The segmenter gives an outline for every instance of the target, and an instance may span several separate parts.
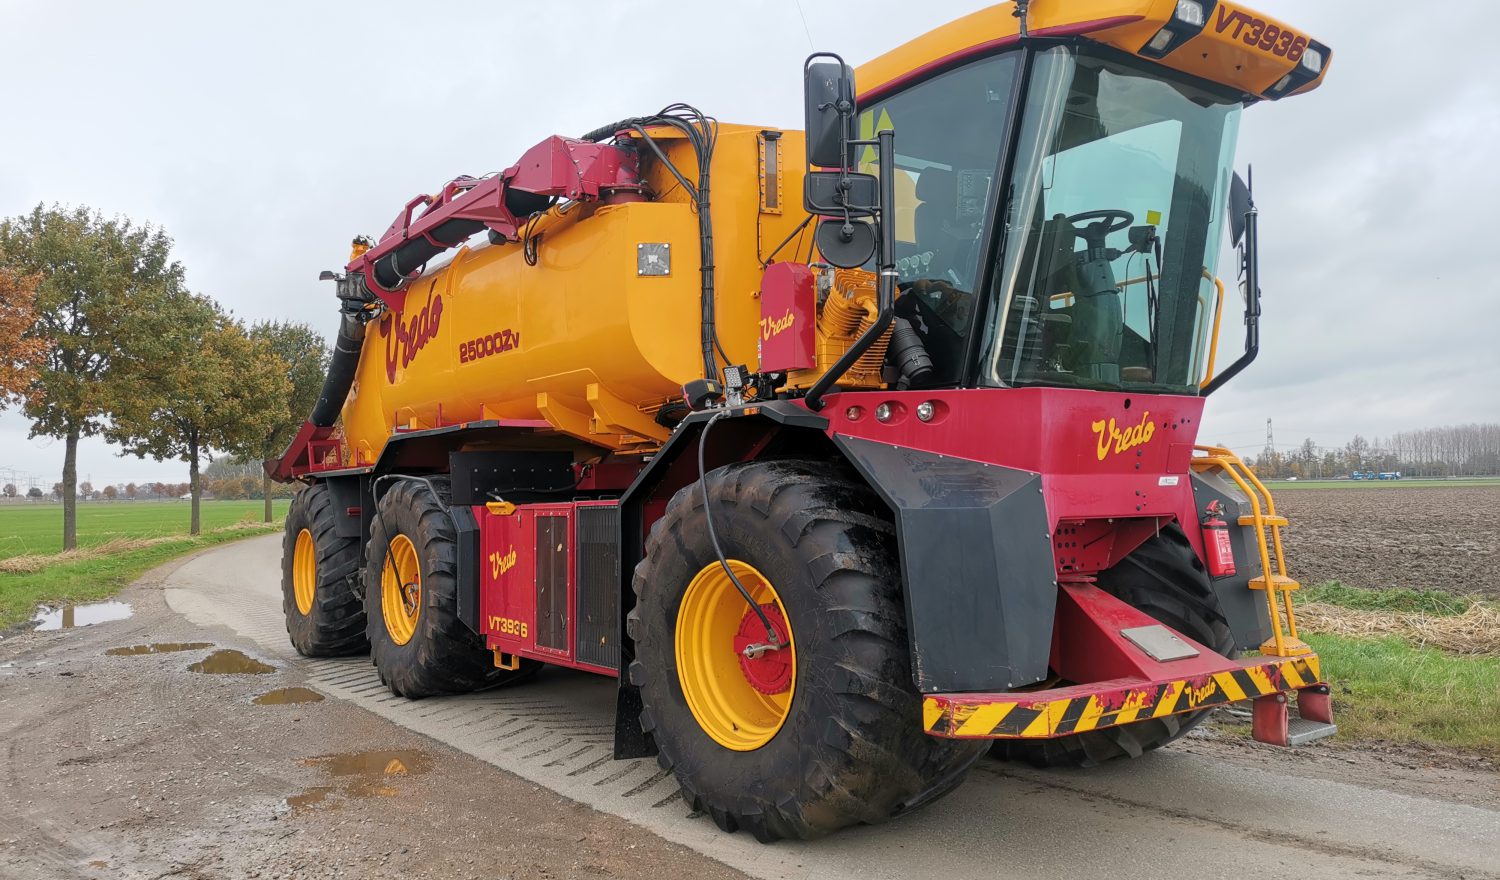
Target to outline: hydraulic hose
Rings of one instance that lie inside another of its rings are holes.
[[[317,427],[331,427],[337,419],[345,401],[355,376],[366,331],[365,325],[358,314],[344,311],[335,342],[327,376],[309,420]]]

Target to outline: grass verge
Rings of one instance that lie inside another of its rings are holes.
[[[1370,590],[1347,586],[1337,581],[1329,582],[1300,590],[1294,598],[1299,603],[1313,602],[1333,605],[1354,610],[1411,613],[1439,616],[1456,616],[1467,612],[1475,601],[1470,598],[1438,590],[1414,590],[1410,589]]]
[[[131,583],[148,570],[187,552],[255,535],[280,531],[280,523],[257,523],[234,526],[204,533],[196,537],[186,536],[174,537],[121,553],[83,556],[54,563],[33,571],[0,574],[0,632],[31,618],[39,604],[73,604],[106,598]]]
[[[1385,481],[1325,480],[1300,480],[1296,481],[1278,480],[1268,481],[1268,485],[1276,492],[1287,490],[1294,491],[1304,489],[1364,489],[1371,490],[1405,488],[1474,488],[1489,488],[1500,487],[1500,478],[1485,478],[1428,479],[1412,478]]]
[[[1438,590],[1365,590],[1331,582],[1301,590],[1296,596],[1303,637],[1322,659],[1322,668],[1333,689],[1336,721],[1344,741],[1373,740],[1437,745],[1500,756],[1500,654],[1494,650],[1496,634],[1475,625],[1494,621],[1496,611],[1490,604]]]
[[[1416,648],[1397,636],[1370,638],[1309,634],[1305,640],[1321,655],[1324,672],[1333,687],[1336,721],[1343,739],[1435,744],[1500,756],[1500,657],[1456,656],[1434,648]]]
[[[80,503],[77,508],[78,546],[85,549],[114,541],[186,535],[190,524],[190,503],[182,501],[91,501]],[[19,501],[0,504],[0,559],[16,556],[58,553],[61,549],[62,527],[62,508],[61,504]],[[254,522],[262,519],[264,502],[260,500],[204,500],[201,506],[201,527],[204,532],[247,521]],[[273,516],[284,517],[290,502],[286,499],[274,499]]]

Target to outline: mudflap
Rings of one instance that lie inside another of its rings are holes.
[[[895,514],[915,684],[922,693],[1005,690],[1037,683],[1047,677],[1057,593],[1055,570],[1048,518],[1039,474],[835,434],[835,442]]]

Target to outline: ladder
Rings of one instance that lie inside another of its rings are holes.
[[[1253,526],[1261,565],[1261,575],[1250,579],[1249,589],[1265,591],[1273,635],[1259,647],[1262,654],[1280,657],[1290,657],[1311,653],[1309,646],[1298,638],[1291,592],[1300,588],[1300,584],[1287,575],[1280,529],[1288,525],[1288,520],[1277,514],[1271,494],[1250,468],[1232,450],[1222,447],[1198,445],[1191,463],[1194,470],[1201,472],[1222,470],[1249,499],[1252,513],[1238,518],[1239,526]],[[1285,629],[1282,623],[1282,608],[1285,614]]]

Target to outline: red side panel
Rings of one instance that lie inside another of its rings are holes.
[[[810,368],[814,366],[815,326],[814,316],[816,305],[813,273],[807,265],[793,262],[774,263],[766,269],[763,277],[760,302],[761,308],[759,346],[761,371],[778,372]]]
[[[483,506],[473,508],[481,531],[481,583],[480,596],[481,628],[493,649],[508,653],[530,655],[535,649],[536,615],[536,592],[534,588],[535,517],[520,509],[508,516],[491,514]]]
[[[618,595],[618,575],[614,564],[603,566],[589,551],[598,547],[579,535],[580,508],[613,509],[616,502],[580,502],[518,505],[508,514],[491,513],[486,506],[472,506],[480,531],[480,630],[491,650],[607,675],[617,675],[618,653],[611,662],[597,646],[600,638],[613,645],[618,603],[598,604]],[[590,590],[588,603],[579,603],[581,571]],[[609,594],[598,590],[601,576],[608,577]],[[578,649],[580,634],[589,641],[585,649]],[[608,545],[617,547],[617,538],[611,532]]]

